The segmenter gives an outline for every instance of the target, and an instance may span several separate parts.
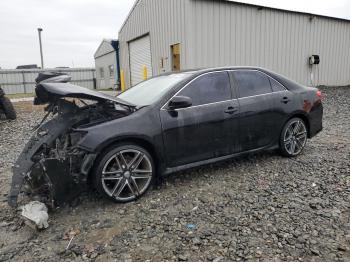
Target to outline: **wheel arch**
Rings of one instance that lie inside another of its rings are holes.
[[[285,122],[283,126],[284,127],[287,122],[291,119],[297,117],[303,120],[306,126],[307,130],[308,138],[312,137],[311,136],[310,131],[310,122],[308,117],[305,113],[301,112],[297,112],[289,116],[287,120]]]
[[[157,150],[155,145],[151,142],[146,139],[141,137],[132,136],[129,136],[125,137],[117,137],[110,140],[102,144],[96,151],[97,156],[94,162],[93,166],[95,167],[97,164],[98,159],[102,156],[108,151],[112,148],[119,144],[124,144],[128,143],[140,146],[141,147],[148,151],[151,156],[152,156],[156,171],[156,176],[160,175],[160,170],[162,161],[160,153]],[[91,169],[94,170],[94,168]]]

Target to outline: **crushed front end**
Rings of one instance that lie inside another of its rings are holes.
[[[40,201],[50,205],[61,204],[66,201],[70,201],[79,194],[86,181],[88,173],[94,160],[95,155],[80,149],[77,144],[84,134],[79,132],[74,132],[74,126],[90,119],[89,110],[80,110],[77,106],[75,109],[65,113],[60,112],[53,118],[38,128],[20,155],[13,168],[13,175],[11,189],[9,196],[9,204],[14,207],[17,202],[17,197],[23,188],[32,197],[39,197]],[[72,109],[73,105],[66,101],[60,100],[60,108],[64,107]]]
[[[52,207],[61,205],[74,199],[86,188],[88,176],[96,157],[95,152],[89,152],[79,146],[79,141],[84,137],[85,133],[81,129],[125,116],[132,112],[131,107],[118,104],[114,100],[103,99],[96,93],[96,103],[89,103],[83,98],[94,99],[92,92],[88,90],[78,94],[76,92],[72,95],[59,93],[61,89],[54,86],[56,89],[39,85],[35,88],[37,97],[34,104],[49,104],[45,109],[47,113],[42,122],[36,129],[34,134],[24,148],[13,168],[13,174],[11,188],[8,198],[9,205],[13,207],[17,205],[18,196],[23,193],[33,199],[38,200]]]

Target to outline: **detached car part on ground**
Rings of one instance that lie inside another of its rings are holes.
[[[50,120],[43,120],[35,134],[25,147],[14,167],[11,191],[9,195],[9,204],[15,207],[18,195],[22,190],[51,205],[59,205],[75,198],[91,182],[101,194],[117,202],[126,202],[134,200],[143,195],[157,177],[193,167],[226,159],[243,154],[269,149],[279,148],[282,155],[292,157],[301,153],[305,146],[307,139],[312,137],[322,130],[322,94],[316,88],[304,87],[284,77],[264,69],[248,67],[232,67],[171,73],[152,78],[139,84],[116,97],[109,96],[101,93],[67,83],[53,83],[53,76],[57,82],[62,82],[62,75],[40,75],[37,81],[35,104],[48,104],[45,110],[54,117]]]
[[[0,88],[0,115],[1,113],[5,115],[7,119],[12,120],[16,119],[16,112],[9,98],[5,96],[5,93],[1,87]]]

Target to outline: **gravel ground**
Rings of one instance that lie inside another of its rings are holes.
[[[22,220],[5,202],[10,183],[10,167],[31,134],[30,130],[44,114],[26,103],[16,104],[19,114],[18,121],[0,123],[1,144],[0,149],[0,188],[1,192],[0,213],[0,261],[12,260],[17,261],[147,261],[240,261],[245,260],[258,261],[350,261],[350,88],[324,89],[326,95],[323,132],[309,142],[303,154],[295,159],[282,158],[275,152],[262,153],[184,172],[170,176],[162,186],[151,191],[136,202],[125,204],[114,204],[91,193],[81,198],[80,204],[75,207],[64,207],[50,214],[50,227],[46,230],[38,232],[24,225]],[[66,251],[69,240],[74,236],[70,246]]]

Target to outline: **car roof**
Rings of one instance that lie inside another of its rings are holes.
[[[304,86],[282,75],[272,71],[271,70],[256,66],[225,66],[223,67],[203,68],[202,69],[190,70],[185,70],[193,73],[193,76],[196,76],[205,73],[218,71],[225,70],[256,70],[264,73],[273,78],[279,82],[289,90],[299,90],[304,88]]]
[[[178,72],[190,72],[199,73],[215,71],[228,70],[248,69],[255,70],[260,70],[264,71],[265,69],[260,67],[252,66],[225,66],[221,67],[216,67],[202,68],[192,69],[181,71]]]
[[[260,67],[252,66],[225,66],[223,67],[216,67],[204,68],[190,69],[178,71],[173,71],[161,74],[162,75],[167,76],[165,75],[178,74],[187,73],[190,75],[199,75],[205,73],[218,71],[229,70],[249,69],[250,70],[258,70],[264,72],[272,72],[266,69]]]
[[[223,67],[202,68],[196,69],[191,69],[173,72],[168,72],[160,75],[163,76],[174,74],[179,74],[184,73],[189,75],[189,78],[193,78],[205,73],[227,70],[241,70],[239,69],[248,70],[257,70],[262,72],[268,75],[276,80],[286,87],[287,89],[292,90],[297,90],[301,88],[303,88],[303,86],[288,78],[279,74],[264,68],[255,66],[225,66]]]

